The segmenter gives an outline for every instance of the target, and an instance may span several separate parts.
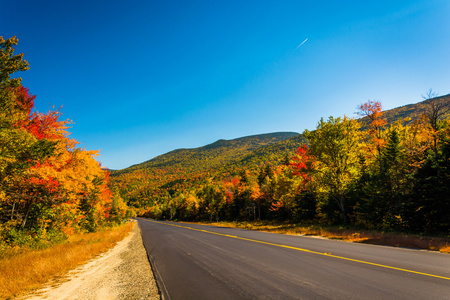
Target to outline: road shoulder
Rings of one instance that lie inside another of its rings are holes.
[[[66,277],[67,281],[58,284],[50,283],[42,289],[25,298],[30,300],[45,299],[50,300],[55,299],[160,299],[158,291],[142,240],[139,227],[136,223],[132,231],[127,237],[106,253],[84,265],[68,273]]]

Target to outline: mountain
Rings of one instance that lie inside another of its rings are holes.
[[[301,145],[307,142],[302,134],[298,134],[290,138],[276,143],[263,146],[258,148],[246,155],[241,159],[239,160],[238,164],[242,166],[259,166],[268,162],[279,164],[286,156],[290,156]]]
[[[156,157],[145,162],[128,167],[128,168],[112,172],[112,176],[133,172],[140,170],[155,169],[162,169],[177,172],[182,174],[186,174],[204,171],[213,168],[218,168],[228,166],[231,164],[244,165],[257,162],[263,163],[264,156],[276,154],[276,160],[296,149],[298,146],[297,140],[300,141],[300,134],[295,132],[278,132],[266,134],[255,135],[228,140],[221,139],[211,144],[202,147],[190,149],[178,149]]]
[[[114,181],[130,187],[145,189],[150,186],[161,187],[191,180],[199,175],[225,178],[236,175],[241,169],[254,170],[266,164],[275,165],[281,164],[285,157],[290,155],[301,145],[307,141],[301,134],[294,132],[277,132],[267,134],[255,135],[229,140],[221,139],[211,144],[202,147],[190,149],[178,149],[124,169],[110,172]],[[421,117],[430,108],[430,104],[450,105],[450,94],[430,99],[421,102],[383,111],[383,118],[387,120],[388,124],[408,118],[413,121]],[[367,129],[370,120],[367,116],[358,120],[362,123],[362,129]]]
[[[445,105],[445,104],[450,106],[450,94],[445,95],[429,99],[413,104],[407,105],[384,111],[382,118],[386,120],[390,124],[400,120],[404,120],[405,118],[409,118],[413,121],[418,119],[426,113],[432,103],[436,104]],[[365,117],[360,119],[363,129],[367,129],[368,125],[370,121],[368,117]]]

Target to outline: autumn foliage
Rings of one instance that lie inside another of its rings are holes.
[[[267,146],[255,151],[251,160],[246,159],[220,166],[205,167],[209,158],[197,162],[186,156],[177,160],[177,154],[186,155],[181,152],[172,152],[147,163],[149,167],[124,170],[112,174],[112,180],[122,196],[140,215],[160,219],[195,221],[208,221],[225,220],[236,221],[271,220],[330,225],[337,224],[387,231],[401,231],[440,234],[448,235],[450,226],[449,188],[450,122],[447,115],[434,111],[438,107],[444,109],[448,106],[448,98],[429,99],[423,106],[423,114],[415,116],[411,110],[404,118],[385,118],[380,101],[368,101],[358,107],[358,114],[362,119],[328,117],[319,121],[315,131],[304,131],[302,142],[282,160],[278,152],[266,153]],[[210,155],[213,161],[219,160],[203,147],[198,152],[190,151],[190,157]],[[176,169],[164,164],[165,158],[178,162]],[[434,124],[427,109],[431,109],[439,118]]]
[[[41,113],[34,110],[35,96],[21,84],[20,78],[11,78],[11,74],[29,68],[22,55],[14,55],[15,38],[6,40],[0,38],[1,61],[0,80],[0,234],[5,244],[23,244],[31,241],[63,238],[79,231],[94,231],[100,226],[120,221],[129,211],[127,206],[139,215],[160,219],[199,221],[204,220],[271,220],[323,224],[342,224],[386,231],[395,230],[449,235],[450,221],[450,141],[449,96],[428,98],[423,103],[420,115],[407,106],[397,109],[397,116],[383,112],[381,102],[369,100],[357,107],[359,119],[335,117],[320,120],[313,131],[305,130],[300,137],[288,133],[290,138],[268,134],[261,138],[251,137],[228,141],[222,140],[198,149],[181,149],[127,169],[113,172],[111,179],[95,159],[98,152],[77,148],[77,142],[69,136],[70,121],[60,119],[61,114],[58,110]]]
[[[1,79],[0,88],[0,246],[17,245],[30,245],[47,241],[52,242],[63,239],[77,232],[94,231],[99,227],[121,219],[125,216],[126,207],[122,199],[114,196],[108,187],[109,175],[95,159],[99,152],[77,148],[78,142],[70,137],[69,126],[70,120],[60,120],[61,114],[58,110],[41,113],[34,110],[34,103],[36,96],[30,94],[29,90],[21,85],[21,78],[11,78],[10,74],[28,69],[28,63],[23,59],[23,55],[15,55],[13,46],[17,44],[17,39],[13,38],[6,40],[0,38]]]

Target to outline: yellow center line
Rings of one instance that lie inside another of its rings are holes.
[[[334,255],[330,253],[325,253],[291,246],[267,242],[241,237],[219,233],[200,229],[184,226],[169,223],[161,222],[150,220],[145,220],[147,221],[160,224],[187,229],[213,234],[221,236],[233,238],[257,243],[279,247],[284,248],[305,252],[339,259],[349,261],[375,266],[385,268],[416,274],[432,277],[448,280],[450,280],[450,277],[446,277],[427,273],[410,270],[391,266],[369,262],[350,258]]]

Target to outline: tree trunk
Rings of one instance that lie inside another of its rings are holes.
[[[12,221],[14,216],[15,204],[17,203],[14,202],[12,208],[11,215],[11,219]]]
[[[348,219],[346,213],[345,206],[342,211],[344,224],[347,225],[348,223]]]
[[[344,224],[346,224],[348,223],[347,214],[346,216],[345,200],[343,195],[339,195],[337,198],[338,205],[341,211],[343,218]]]
[[[23,220],[21,227],[23,229],[25,227],[28,216],[32,205],[32,202],[34,201],[30,200],[27,202],[26,209],[26,213]]]

